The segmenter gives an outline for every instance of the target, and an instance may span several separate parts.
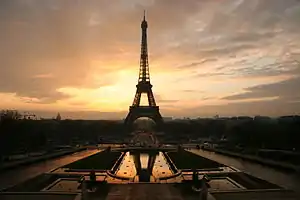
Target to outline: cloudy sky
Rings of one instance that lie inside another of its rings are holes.
[[[40,112],[83,112],[82,118],[89,118],[89,113],[100,112],[97,116],[105,118],[107,112],[110,116],[123,117],[132,103],[138,78],[140,42],[140,24],[144,8],[149,27],[148,34],[150,71],[154,94],[163,116],[184,116],[188,117],[222,115],[269,115],[274,116],[300,113],[300,63],[300,28],[300,1],[296,0],[113,0],[0,0],[0,109],[34,110]]]

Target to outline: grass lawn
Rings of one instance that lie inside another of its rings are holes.
[[[30,179],[23,182],[5,190],[5,192],[36,192],[41,190],[59,178],[55,175],[49,174],[42,174]]]
[[[64,168],[77,169],[94,169],[107,170],[111,169],[121,154],[121,152],[111,152],[103,151],[98,153],[82,159],[69,164],[65,166],[64,167]]]
[[[190,152],[182,150],[183,151],[175,152],[169,152],[168,154],[171,159],[175,165],[178,169],[194,169],[192,168],[201,169],[216,168],[224,166],[224,165],[221,164],[212,160],[202,157]]]

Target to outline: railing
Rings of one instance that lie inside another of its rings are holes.
[[[179,171],[176,167],[176,166],[166,152],[163,152],[164,157],[166,158],[167,162],[169,165],[169,166],[173,173],[177,173]]]
[[[126,154],[126,152],[122,152],[122,153],[116,162],[113,166],[111,170],[109,170],[113,173],[115,173],[118,168],[120,167],[120,164],[124,158]]]
[[[108,175],[114,178],[121,179],[121,180],[125,180],[132,181],[133,178],[126,177],[118,175],[115,174],[108,170],[107,173]]]
[[[174,178],[181,175],[182,173],[183,172],[179,171],[178,172],[169,176],[161,177],[157,179],[161,180],[165,180],[169,179]]]

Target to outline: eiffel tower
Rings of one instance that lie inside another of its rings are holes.
[[[148,60],[147,39],[147,31],[148,25],[145,19],[145,10],[144,13],[144,17],[141,26],[142,31],[141,48],[140,63],[138,83],[136,86],[137,90],[134,98],[132,106],[130,106],[128,115],[125,120],[125,125],[130,128],[135,120],[141,117],[147,117],[152,119],[156,123],[157,129],[162,129],[163,120],[161,115],[159,111],[159,106],[157,106],[154,97],[152,90],[152,86],[150,82],[150,77]],[[147,95],[149,105],[145,106],[140,105],[141,96],[143,93]]]

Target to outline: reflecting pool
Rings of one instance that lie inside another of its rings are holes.
[[[130,154],[130,152],[126,152],[122,162],[121,163],[118,170],[116,171],[116,175],[119,176],[124,177],[133,178],[138,175],[137,174],[137,167],[135,164],[134,160],[134,156],[139,156],[141,167],[141,169],[148,169],[148,167],[152,169],[151,173],[154,179],[156,179],[172,175],[173,174],[170,168],[167,160],[162,152],[158,152],[156,155],[145,153],[140,153]],[[150,158],[151,156],[155,156],[154,161],[155,162],[151,164],[154,166],[151,166]]]

